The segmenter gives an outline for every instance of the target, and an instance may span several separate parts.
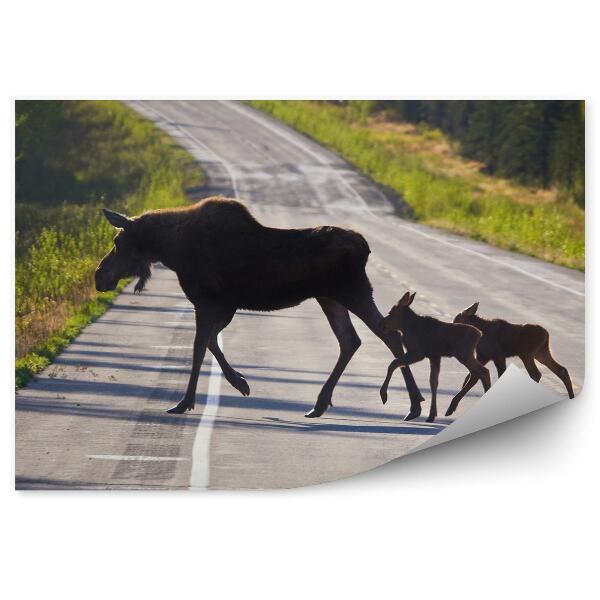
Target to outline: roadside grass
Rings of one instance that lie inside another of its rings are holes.
[[[128,281],[122,281],[115,291],[98,294],[97,298],[89,300],[75,307],[71,316],[67,317],[63,327],[50,334],[45,341],[17,360],[15,364],[15,381],[16,389],[23,387],[38,373],[51,363],[53,358],[57,355],[91,322],[95,320],[108,309]]]
[[[250,104],[308,135],[336,152],[378,183],[389,187],[398,193],[410,208],[416,220],[507,249],[537,257],[553,263],[583,270],[585,262],[584,249],[584,211],[570,199],[566,199],[557,191],[526,187],[481,172],[482,165],[458,156],[455,144],[440,132],[423,125],[415,126],[405,123],[393,123],[380,116],[370,118],[356,109],[352,102],[342,105],[318,101],[251,101]]]
[[[37,200],[16,203],[15,290],[15,382],[18,389],[44,368],[87,324],[105,312],[126,282],[122,282],[116,292],[98,294],[94,289],[94,272],[99,261],[111,246],[115,231],[102,216],[99,208],[106,206],[130,214],[139,214],[142,210],[181,205],[186,202],[186,189],[202,184],[204,174],[187,153],[153,125],[119,102],[99,101],[83,101],[69,104],[65,127],[73,125],[80,132],[69,154],[80,154],[75,162],[68,156],[54,158],[62,161],[61,168],[73,178],[73,188],[66,191],[81,194],[81,200],[59,202],[41,197]]]

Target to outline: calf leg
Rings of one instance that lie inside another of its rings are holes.
[[[226,380],[244,396],[250,395],[250,388],[244,376],[240,373],[233,369],[226,359],[218,344],[217,334],[226,327],[231,321],[236,311],[231,311],[233,312],[215,326],[208,342],[208,348],[216,359],[221,369]]]
[[[401,358],[404,354],[401,334],[396,331],[383,331],[380,326],[383,317],[374,302],[371,287],[365,274],[363,280],[357,284],[356,289],[342,295],[336,299],[365,323],[369,329],[387,345],[396,358]],[[421,403],[424,399],[415,381],[412,373],[408,367],[403,367],[402,371],[411,403],[410,411],[404,420],[411,420],[421,415]]]
[[[521,360],[522,360],[527,371],[530,376],[534,381],[539,382],[542,376],[542,375],[537,366],[532,356],[520,356]]]
[[[387,390],[393,374],[397,368],[402,368],[419,361],[425,357],[421,355],[412,354],[409,352],[400,358],[396,358],[389,364],[386,377],[380,389],[380,396],[384,405],[387,401]]]
[[[332,372],[320,392],[315,407],[304,416],[311,418],[320,417],[332,404],[331,400],[333,391],[344,370],[354,354],[361,345],[361,341],[352,324],[347,310],[344,306],[333,300],[326,298],[316,298],[320,305],[338,341],[340,349],[340,354]]]
[[[497,371],[498,377],[499,379],[506,370],[506,358],[502,356],[498,356],[500,357],[494,358],[494,363]]]
[[[477,351],[476,358],[479,363],[484,366],[489,362],[489,358],[487,358],[487,355],[483,355]],[[498,376],[502,375],[501,374],[500,368],[499,364],[503,364],[499,361],[503,361],[504,366],[502,372],[506,369],[506,363],[505,359],[494,359],[494,362],[498,371]],[[466,377],[463,383],[463,387],[466,385],[470,377],[470,372]]]
[[[449,416],[454,413],[460,401],[466,394],[476,383],[481,378],[485,392],[491,387],[491,383],[489,370],[476,360],[474,356],[463,360],[459,358],[460,362],[468,368],[470,373],[466,382],[463,387],[459,392],[452,400],[446,412],[446,416]]]
[[[430,379],[431,395],[432,393],[430,412],[426,422],[434,422],[437,415],[437,404],[436,399],[440,368],[441,364],[441,359],[439,356],[434,358],[430,358]]]
[[[455,396],[452,400],[444,416],[449,416],[454,413],[459,403],[472,387],[476,384],[480,377],[472,373],[468,374],[467,381],[461,390]]]
[[[572,384],[568,370],[554,359],[551,353],[548,342],[535,354],[535,359],[546,366],[556,375],[561,379],[567,390],[569,398],[574,398],[574,394]]]
[[[482,381],[485,391],[488,391],[491,386],[491,382],[489,370],[485,367],[473,356],[473,357],[469,359],[466,365],[469,370],[477,375]]]
[[[193,360],[192,369],[187,389],[183,398],[179,403],[168,410],[167,412],[177,414],[182,414],[194,408],[196,388],[201,366],[204,358],[208,342],[215,325],[222,317],[217,311],[196,307],[196,331],[193,350]]]

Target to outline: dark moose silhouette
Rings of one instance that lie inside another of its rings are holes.
[[[150,276],[152,263],[161,262],[176,273],[183,291],[195,308],[196,331],[193,352],[193,364],[188,386],[183,399],[167,412],[180,413],[193,409],[199,372],[207,348],[213,353],[229,383],[245,396],[251,393],[246,378],[229,365],[217,343],[217,334],[229,324],[238,309],[272,311],[294,306],[309,298],[315,298],[320,305],[339,343],[340,354],[332,372],[320,391],[314,408],[305,415],[318,418],[330,407],[334,387],[361,342],[350,320],[348,310],[361,319],[390,349],[397,358],[404,356],[401,333],[381,330],[382,316],[374,303],[372,288],[365,269],[370,250],[367,242],[360,234],[350,230],[329,226],[304,229],[281,229],[262,226],[240,202],[222,197],[209,197],[192,206],[152,211],[133,218],[103,208],[104,214],[110,223],[121,230],[115,237],[113,247],[100,263],[95,274],[97,291],[114,290],[121,277],[139,276],[134,291],[141,292]],[[409,368],[402,369],[411,404],[406,421],[420,416],[423,398]]]
[[[492,359],[500,377],[506,369],[506,358],[517,356],[521,359],[530,376],[534,381],[539,382],[542,375],[535,363],[536,360],[547,367],[561,379],[567,390],[569,398],[574,398],[572,383],[567,369],[556,361],[551,352],[548,332],[543,326],[532,324],[514,324],[501,319],[486,319],[476,315],[479,305],[478,301],[455,316],[454,322],[474,326],[482,332],[482,336],[477,346],[476,355],[479,362],[485,365]],[[452,401],[446,415],[452,414],[462,398],[476,383],[477,379],[470,381],[468,376],[460,392]]]
[[[407,352],[403,357],[398,357],[390,363],[386,377],[379,392],[384,405],[387,401],[387,388],[395,370],[428,358],[430,362],[430,382],[432,398],[428,422],[433,422],[437,415],[436,397],[441,361],[441,357],[454,357],[470,370],[467,379],[476,381],[481,378],[486,392],[490,386],[490,373],[476,358],[475,351],[482,334],[477,328],[470,325],[443,322],[433,317],[418,315],[410,308],[416,293],[406,292],[381,323],[382,329],[401,332]],[[463,391],[467,383],[465,380]]]

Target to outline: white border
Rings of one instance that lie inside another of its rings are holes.
[[[598,318],[589,310],[586,385],[579,397],[498,427],[407,458],[363,476],[333,484],[289,492],[189,494],[165,493],[16,493],[12,491],[11,324],[13,297],[5,282],[1,305],[3,351],[1,378],[6,390],[5,456],[2,463],[4,594],[67,598],[139,595],[155,599],[185,593],[200,583],[203,596],[374,597],[392,594],[423,598],[587,597],[596,585],[593,541],[598,528],[597,459],[599,452],[600,391],[593,366],[598,360]],[[2,179],[5,198],[12,199],[12,97],[223,98],[272,97],[587,98],[588,165],[595,165],[595,142],[598,138],[597,19],[589,2],[429,2],[306,2],[298,4],[265,1],[204,3],[170,2],[22,2],[2,5],[0,42],[3,59]],[[595,247],[598,235],[595,172],[588,168],[588,264],[586,293],[592,307],[597,304]],[[5,200],[1,239],[5,257],[12,256],[14,223],[10,200]],[[12,283],[12,261],[0,261],[0,281]]]

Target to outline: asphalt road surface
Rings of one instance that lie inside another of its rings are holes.
[[[333,406],[321,419],[304,419],[338,356],[337,342],[315,300],[292,309],[266,314],[240,311],[219,339],[230,363],[247,377],[252,393],[244,398],[223,379],[209,352],[202,369],[195,412],[178,417],[164,412],[183,395],[189,372],[194,329],[192,308],[179,289],[174,273],[157,266],[146,292],[135,297],[129,285],[109,311],[89,327],[42,374],[16,396],[16,488],[256,488],[289,487],[329,481],[376,467],[405,453],[452,423],[442,416],[432,425],[420,420],[403,422],[409,403],[399,371],[393,380],[388,405],[382,406],[377,393],[392,355],[357,319],[353,319],[363,343],[334,392]],[[414,308],[420,312],[448,319],[478,299],[482,315],[499,316],[518,322],[539,322],[549,329],[556,358],[569,368],[577,393],[584,378],[584,279],[583,274],[401,220],[394,205],[379,189],[331,152],[261,113],[238,103],[203,101],[152,101],[129,103],[167,132],[196,158],[208,174],[208,186],[196,192],[201,197],[217,193],[240,198],[264,224],[280,227],[302,227],[331,224],[352,228],[364,234],[372,249],[368,267],[378,305],[383,313],[408,289],[417,291]],[[437,410],[442,415],[465,376],[465,369],[452,359],[443,359]],[[426,398],[424,416],[428,410],[428,364],[426,360],[412,368]],[[561,382],[543,366],[543,384],[567,398]],[[465,398],[454,417],[459,417],[483,393],[479,385]]]

